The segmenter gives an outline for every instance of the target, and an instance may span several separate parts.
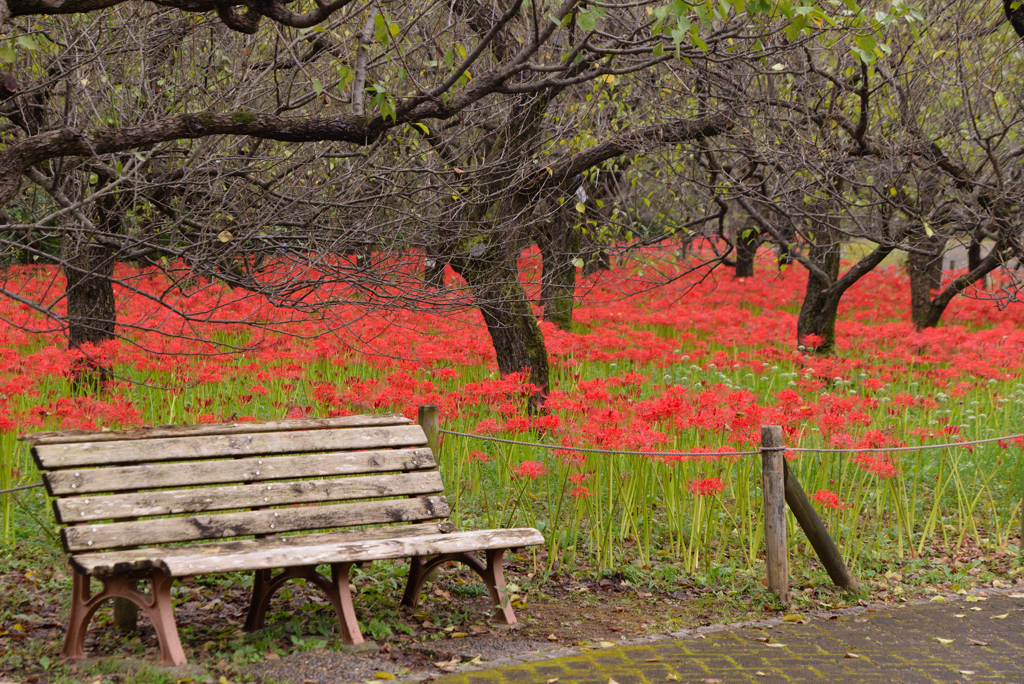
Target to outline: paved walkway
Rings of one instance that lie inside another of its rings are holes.
[[[551,659],[553,652],[530,656],[534,661],[505,667],[474,667],[437,680],[438,684],[610,684],[650,684],[671,681],[720,684],[759,682],[840,682],[859,683],[1006,682],[1024,684],[1024,593],[1007,596],[989,595],[984,601],[973,598],[871,609],[832,618],[816,617],[803,624],[777,621],[771,624],[663,640],[642,644],[594,650],[574,649],[574,654]]]

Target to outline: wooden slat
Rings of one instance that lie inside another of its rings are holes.
[[[277,540],[255,540],[235,543],[239,546],[217,545],[208,549],[198,546],[186,547],[193,550],[192,554],[161,554],[159,548],[133,552],[121,563],[145,564],[162,569],[167,575],[177,577],[220,572],[241,571],[346,562],[355,562],[478,551],[490,549],[523,547],[541,544],[545,541],[538,530],[527,528],[425,534],[421,533],[396,535],[392,530],[409,530],[409,528],[389,528],[385,530],[357,531],[371,533],[347,538],[340,534],[332,538],[316,538],[322,535],[310,535]],[[118,562],[110,556],[101,559],[99,554],[73,556],[72,563],[88,574],[110,573]]]
[[[361,427],[410,424],[410,420],[398,414],[374,414],[327,418],[292,419],[258,422],[207,424],[186,426],[176,425],[165,425],[114,431],[99,431],[77,430],[39,432],[23,435],[18,438],[32,446],[52,444],[66,444],[86,442],[108,442],[112,441],[212,435],[230,435],[286,431]]]
[[[409,471],[434,468],[437,464],[429,448],[372,451],[341,452],[295,456],[274,456],[266,458],[126,466],[115,466],[92,469],[50,471],[43,473],[43,480],[51,496],[61,496],[185,486],[201,484],[218,484],[346,475],[379,472]]]
[[[447,517],[449,508],[444,497],[429,496],[415,498],[318,506],[310,506],[242,512],[155,519],[127,522],[82,525],[65,527],[61,532],[65,550],[71,552],[235,537],[397,522],[406,522]]]
[[[333,532],[279,536],[275,535],[254,539],[199,543],[169,547],[154,547],[118,551],[90,552],[72,555],[71,560],[77,569],[84,574],[102,576],[132,571],[148,570],[162,567],[158,560],[190,556],[201,556],[245,553],[254,551],[297,547],[327,543],[403,537],[455,531],[451,522],[437,522],[401,524],[363,529],[349,529]]]
[[[148,517],[258,507],[263,507],[399,496],[443,493],[443,485],[439,472],[435,471],[324,480],[308,480],[221,487],[209,487],[101,496],[73,497],[56,500],[55,506],[58,522],[69,524],[99,520]]]
[[[294,453],[420,446],[427,443],[421,426],[413,425],[373,427],[354,429],[311,430],[231,435],[198,436],[110,442],[89,442],[60,445],[40,445],[32,448],[32,452],[40,469],[50,469],[166,461],[179,461],[232,456],[236,457]]]

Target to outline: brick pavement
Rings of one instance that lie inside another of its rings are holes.
[[[475,666],[437,680],[438,684],[541,684],[556,679],[559,684],[649,684],[671,681],[698,683],[778,682],[921,683],[1024,682],[1024,595],[993,595],[973,603],[960,598],[914,605],[889,606],[826,618],[816,617],[803,624],[778,622],[711,633],[597,650],[574,649],[573,654],[553,658],[557,651],[525,656],[532,661],[503,667]]]

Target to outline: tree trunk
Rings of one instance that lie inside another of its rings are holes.
[[[528,408],[532,414],[542,411],[549,389],[549,366],[544,338],[520,280],[515,255],[500,257],[494,253],[508,251],[497,247],[487,252],[492,258],[467,258],[453,259],[451,265],[465,280],[473,293],[476,305],[481,311],[494,347],[499,371],[502,376],[523,371],[528,372],[530,382],[538,388],[529,399]]]
[[[734,240],[736,248],[736,258],[735,277],[740,278],[754,277],[756,252],[760,244],[760,232],[754,224],[745,222],[738,226]]]
[[[67,314],[69,349],[79,349],[86,343],[98,344],[114,338],[116,319],[115,299],[111,279],[113,274],[114,262],[110,249],[101,245],[84,241],[80,235],[66,237],[63,249],[65,253],[63,270],[66,279]],[[80,372],[87,373],[97,369],[100,380],[105,379],[106,370],[88,361],[84,361]]]
[[[815,231],[815,244],[811,246],[808,257],[824,272],[825,278],[813,271],[808,271],[808,281],[804,299],[799,313],[797,325],[797,344],[813,346],[818,355],[831,355],[834,350],[836,335],[836,322],[840,298],[831,287],[837,283],[840,265],[841,247],[838,232],[826,225],[818,225]],[[819,340],[814,342],[808,338],[812,335],[817,336]]]
[[[576,263],[579,253],[579,236],[566,213],[565,207],[561,207],[556,212],[551,221],[538,230],[537,241],[540,248],[542,260],[541,299],[543,303],[545,320],[553,323],[562,330],[571,331],[574,304],[576,277]]]
[[[941,287],[942,273],[942,263],[945,239],[938,236],[914,241],[913,246],[929,253],[909,252],[907,266],[910,280],[911,314],[912,321],[919,327],[928,318],[932,303],[932,293]]]
[[[776,221],[775,224],[779,226],[778,232],[783,241],[777,245],[777,263],[780,269],[788,266],[792,264],[793,258],[790,253],[790,245],[794,242],[796,235],[794,228],[789,221]]]
[[[972,238],[968,248],[968,272],[975,270],[978,267],[982,260],[981,253],[981,241],[976,239]]]
[[[937,326],[947,307],[955,297],[972,285],[989,277],[991,273],[1003,263],[1006,251],[1006,244],[1000,241],[995,244],[989,254],[978,262],[976,268],[972,269],[967,273],[955,279],[934,298],[929,297],[927,308],[923,309],[920,316],[914,315],[914,322],[918,330]]]
[[[69,349],[78,350],[87,343],[100,344],[115,338],[116,306],[112,281],[116,258],[112,249],[98,243],[88,231],[87,225],[79,225],[80,230],[65,236],[61,244],[63,270],[66,280],[66,296]],[[120,233],[123,202],[118,193],[106,193],[94,203],[93,219],[96,227],[102,234],[112,235]],[[76,384],[90,380],[102,382],[107,379],[108,370],[87,355],[74,370]],[[99,192],[110,179],[101,177],[95,189]]]

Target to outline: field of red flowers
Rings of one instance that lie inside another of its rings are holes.
[[[838,326],[838,355],[825,359],[795,345],[795,326],[806,276],[796,267],[780,273],[766,260],[756,278],[736,279],[722,272],[673,280],[671,259],[652,265],[648,258],[581,281],[574,333],[543,325],[553,369],[547,415],[528,416],[524,409],[531,389],[520,376],[499,378],[486,329],[477,313],[433,315],[429,312],[373,313],[354,305],[333,311],[331,320],[291,322],[261,302],[214,285],[174,302],[180,311],[202,314],[205,323],[166,310],[167,284],[160,275],[120,267],[133,288],[118,291],[120,339],[92,351],[116,377],[95,395],[76,394],[69,379],[74,359],[61,336],[38,312],[11,299],[0,299],[0,369],[1,488],[38,480],[16,434],[42,429],[123,427],[142,424],[216,422],[390,411],[413,416],[420,404],[437,404],[446,429],[531,443],[646,452],[642,454],[583,453],[447,436],[442,443],[441,466],[461,524],[536,524],[549,540],[538,561],[549,566],[607,568],[669,560],[691,573],[717,564],[755,573],[761,546],[759,459],[736,453],[756,449],[761,424],[782,424],[788,446],[884,449],[1024,433],[1024,333],[1019,306],[1000,310],[980,297],[954,302],[939,328],[917,333],[909,322],[906,276],[895,267],[868,275],[845,296]],[[982,445],[908,452],[790,453],[791,463],[854,567],[881,554],[902,557],[949,554],[964,545],[1007,548],[1018,540],[1024,440],[1010,440]],[[64,288],[58,273],[43,268],[8,272],[8,282],[42,300]],[[8,498],[2,511],[6,535],[15,535]],[[652,268],[670,284],[649,288]],[[690,456],[654,455],[666,451],[688,452]],[[527,279],[536,265],[525,258]]]

